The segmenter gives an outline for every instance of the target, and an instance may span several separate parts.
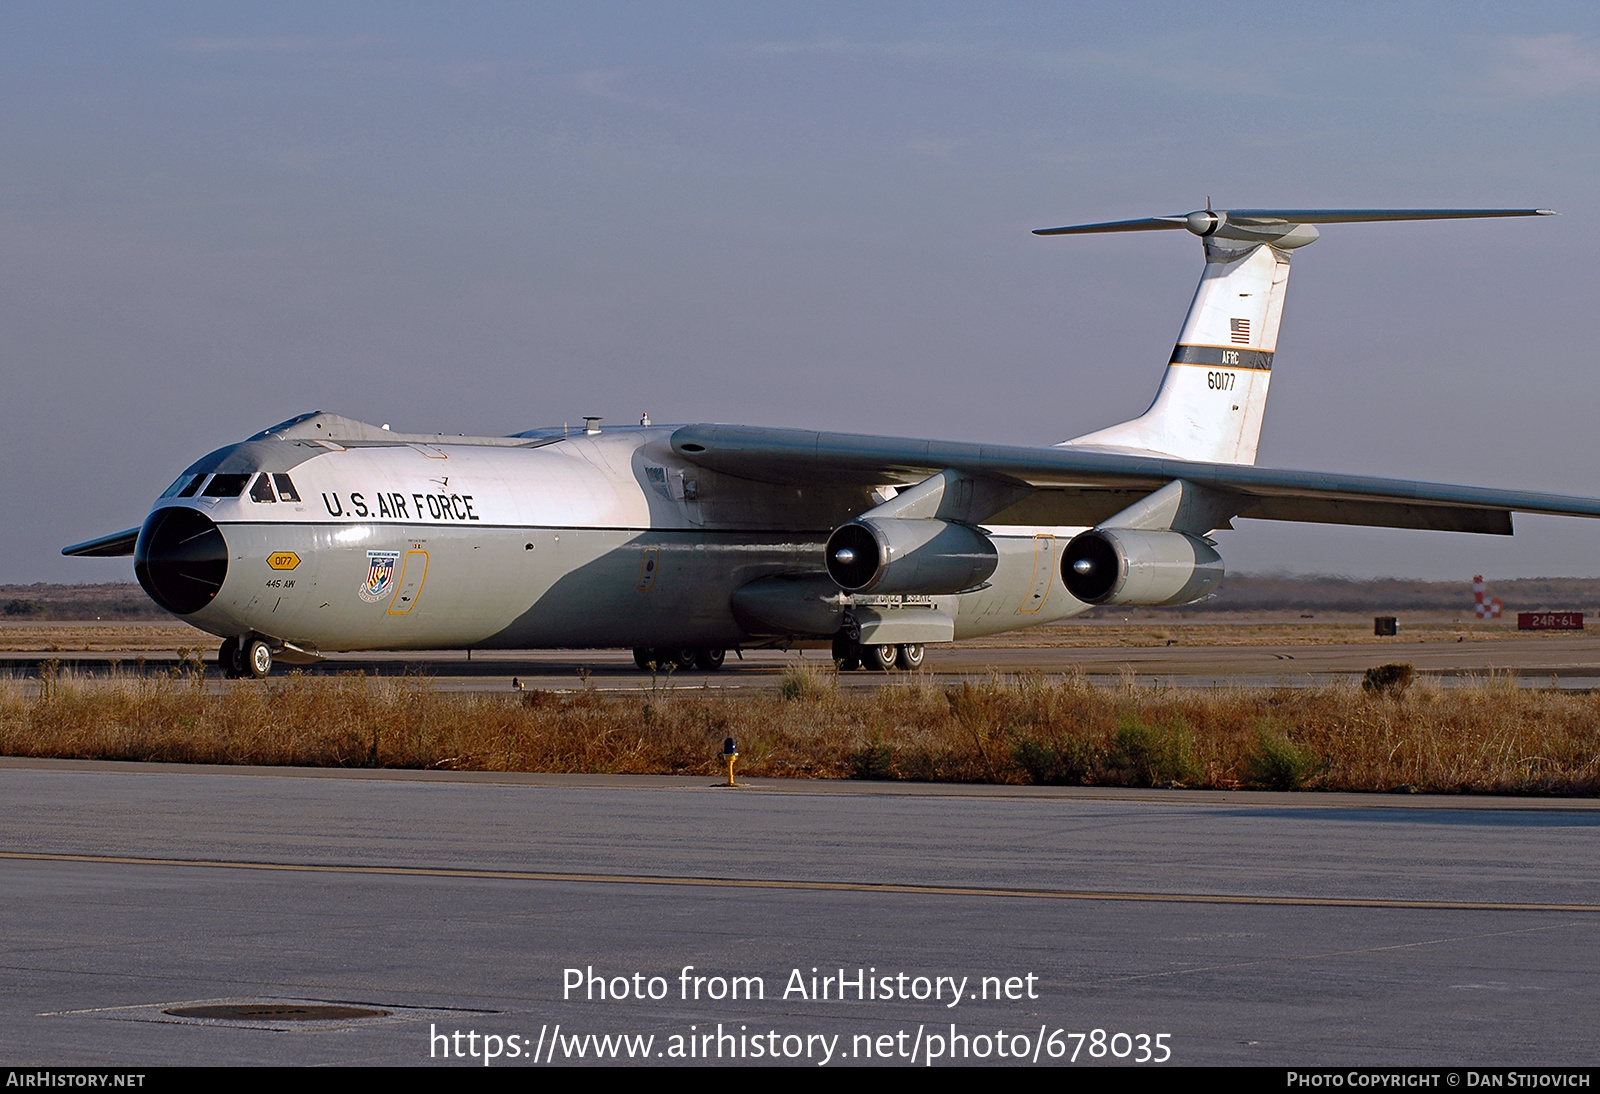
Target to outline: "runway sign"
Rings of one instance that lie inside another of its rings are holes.
[[[1520,612],[1517,617],[1518,630],[1583,630],[1583,612]]]

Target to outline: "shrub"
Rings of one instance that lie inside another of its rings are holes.
[[[1076,738],[1070,738],[1047,741],[1024,735],[1013,743],[1012,756],[1015,763],[1025,771],[1032,783],[1042,785],[1080,785],[1085,782],[1092,766],[1092,755],[1086,741]]]
[[[884,780],[893,778],[892,759],[892,752],[889,746],[880,739],[875,739],[872,743],[852,753],[850,759],[853,778],[863,780]]]
[[[1254,744],[1246,756],[1245,782],[1250,786],[1270,790],[1292,790],[1300,788],[1316,768],[1316,756],[1308,750],[1301,748],[1285,737],[1266,727],[1257,727]]]
[[[780,679],[779,694],[785,701],[804,700],[820,700],[837,690],[837,682],[835,674],[825,672],[809,662],[801,661],[785,669]]]
[[[1362,684],[1363,690],[1369,693],[1391,696],[1397,698],[1403,695],[1415,678],[1415,667],[1409,663],[1390,663],[1366,670]]]
[[[1193,733],[1182,716],[1173,715],[1166,721],[1151,725],[1132,714],[1124,714],[1120,720],[1105,758],[1103,773],[1106,781],[1125,786],[1168,786],[1190,784],[1198,780],[1199,770]]]

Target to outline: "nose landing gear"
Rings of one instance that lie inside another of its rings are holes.
[[[260,640],[254,640],[245,645],[243,658],[245,670],[258,679],[267,677],[271,670],[273,661],[271,649],[266,643]]]
[[[270,674],[273,662],[271,647],[261,639],[249,639],[242,646],[238,638],[230,638],[224,640],[218,651],[217,664],[227,678],[236,679],[248,676],[260,679],[265,678]]]

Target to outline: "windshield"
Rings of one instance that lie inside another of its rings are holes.
[[[187,488],[196,484],[202,475],[185,473],[177,478],[159,497],[163,499],[179,496],[190,496],[192,491],[185,492]]]
[[[251,477],[251,474],[237,474],[230,473],[214,475],[206,487],[203,496],[207,497],[226,498],[238,497],[244,490]]]

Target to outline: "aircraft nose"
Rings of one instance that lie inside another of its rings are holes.
[[[201,512],[185,506],[174,506],[155,510],[146,520],[137,539],[134,555],[136,577],[145,590],[160,606],[178,615],[192,614],[210,603],[223,583],[228,567],[228,554],[225,540],[217,525]]]

